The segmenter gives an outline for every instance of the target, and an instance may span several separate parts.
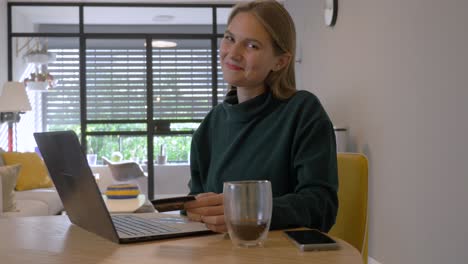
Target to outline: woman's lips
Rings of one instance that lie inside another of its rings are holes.
[[[230,70],[239,71],[243,69],[243,68],[240,67],[233,64],[227,63],[225,63],[226,67],[230,69]]]

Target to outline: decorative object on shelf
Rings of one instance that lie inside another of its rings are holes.
[[[29,78],[24,79],[24,83],[28,90],[33,91],[44,91],[53,88],[57,83],[57,82],[54,78],[48,71],[46,66],[44,65],[43,64],[40,71],[33,72],[31,73]]]
[[[17,58],[25,49],[25,55],[24,53],[23,58],[26,63],[42,64],[46,64],[46,65],[50,62],[54,62],[56,59],[56,54],[48,51],[48,43],[47,38],[31,37],[26,39],[26,41],[21,45],[19,38],[16,42],[16,54]]]
[[[334,130],[336,139],[337,152],[347,152],[348,136],[348,128],[343,126],[334,126]]]
[[[31,111],[31,106],[25,88],[23,84],[19,82],[7,82],[0,91],[0,123],[7,122],[8,124],[8,151],[13,151],[13,124],[20,121],[20,115],[26,111]]]
[[[135,162],[131,161],[126,161],[114,162],[110,160],[103,156],[102,155],[103,164],[108,166],[110,170],[112,178],[113,178],[114,182],[127,183],[132,182],[138,185],[141,193],[147,194],[148,188],[148,179],[140,165]]]
[[[97,154],[93,154],[91,153],[92,154],[87,154],[86,157],[87,157],[88,165],[93,166],[95,166],[97,163]]]
[[[49,73],[48,68],[48,63],[56,61],[56,54],[48,51],[48,47],[47,38],[28,38],[24,44],[21,47],[18,41],[16,44],[16,53],[18,57],[24,48],[25,52],[23,56],[24,62],[30,65],[26,70],[25,74],[29,74],[29,77],[27,77],[23,80],[26,86],[29,91],[45,91],[50,89],[54,87],[57,83],[53,76]]]
[[[56,55],[55,53],[47,52],[47,50],[42,49],[40,50],[32,50],[27,53],[23,57],[26,63],[43,64],[47,65],[50,62],[54,62],[56,59]]]
[[[140,193],[138,185],[134,184],[114,184],[108,186],[106,191],[105,193],[108,199],[129,199],[136,198]]]
[[[167,160],[166,152],[166,148],[164,144],[161,144],[160,146],[160,150],[157,160],[158,160],[158,164],[166,164]]]
[[[324,16],[325,24],[328,26],[333,26],[336,24],[338,8],[338,0],[325,0]]]

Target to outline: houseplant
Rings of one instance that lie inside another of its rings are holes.
[[[54,78],[49,72],[45,71],[39,73],[35,72],[31,73],[29,78],[26,78],[24,81],[25,86],[29,89],[27,90],[38,91],[47,90],[54,87],[55,86],[57,82]]]

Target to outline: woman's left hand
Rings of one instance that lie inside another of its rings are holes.
[[[215,232],[222,233],[227,232],[227,228],[225,224],[224,217],[224,213],[223,194],[209,193],[203,193],[196,196],[196,200],[185,203],[185,208],[190,219],[192,216],[200,216],[196,218],[202,222],[211,230]]]

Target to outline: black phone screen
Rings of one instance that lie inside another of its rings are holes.
[[[297,231],[284,231],[287,235],[296,241],[300,244],[335,244],[336,242],[331,238],[317,230],[299,230]]]

